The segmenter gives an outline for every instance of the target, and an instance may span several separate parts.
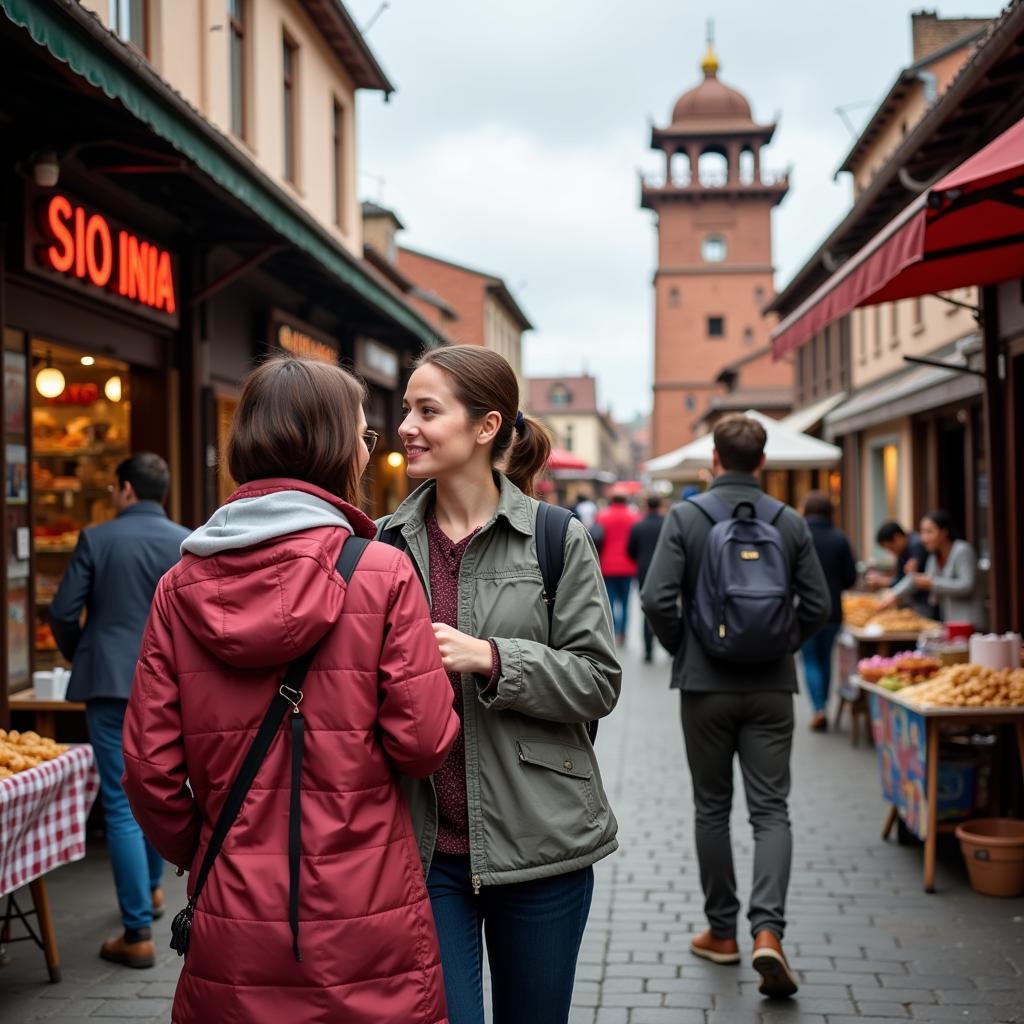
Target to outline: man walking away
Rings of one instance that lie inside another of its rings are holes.
[[[662,499],[657,495],[651,494],[647,500],[647,514],[645,518],[634,524],[630,531],[627,547],[627,554],[637,564],[637,578],[640,589],[644,585],[654,554],[664,520],[662,509]],[[649,621],[645,614],[643,626],[644,640],[644,661],[649,664],[653,658],[653,645],[654,635]]]
[[[180,545],[190,532],[169,520],[162,506],[169,487],[169,466],[157,454],[139,453],[121,462],[116,469],[117,485],[112,495],[117,518],[83,531],[50,608],[51,626],[61,653],[73,663],[67,698],[86,702],[86,720],[100,778],[108,846],[124,928],[123,935],[103,943],[100,954],[106,960],[136,968],[152,967],[156,957],[151,932],[152,917],[162,914],[163,898],[160,886],[164,861],[145,839],[133,817],[120,782],[123,774],[122,726],[145,625],[158,580],[180,559]],[[84,626],[79,625],[82,609],[87,612]]]
[[[831,685],[833,652],[842,622],[842,592],[855,584],[857,577],[855,560],[848,537],[833,524],[833,505],[828,495],[818,491],[810,491],[804,499],[804,516],[810,530],[815,549],[829,588],[831,610],[826,626],[803,644],[802,653],[808,694],[812,707],[811,729],[824,732],[827,728],[827,710]]]
[[[629,600],[633,580],[637,571],[636,564],[627,553],[628,540],[632,526],[637,522],[639,517],[628,505],[626,495],[621,493],[613,493],[610,505],[597,514],[596,526],[600,533],[599,549],[601,569],[607,590],[612,612],[617,645],[624,646],[628,620]]]
[[[754,942],[752,964],[762,977],[760,991],[768,997],[786,997],[798,989],[782,948],[792,849],[788,804],[796,679],[794,652],[827,622],[830,606],[828,590],[806,523],[797,512],[766,496],[758,483],[767,437],[761,423],[742,415],[721,419],[714,432],[713,482],[707,493],[678,504],[669,511],[642,593],[643,606],[661,643],[674,655],[672,687],[681,690],[681,717],[694,794],[696,845],[709,928],[691,942],[692,953],[717,963],[737,963],[740,959],[736,936],[739,909],[730,837],[734,756],[739,757],[755,844],[752,892],[748,917]]]

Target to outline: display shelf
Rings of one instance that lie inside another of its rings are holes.
[[[99,486],[65,487],[44,487],[36,486],[34,489],[37,494],[46,494],[51,493],[62,494],[69,493],[85,495],[95,495],[99,496],[109,494],[109,488],[105,485]]]
[[[110,455],[127,455],[130,449],[126,446],[95,445],[79,448],[50,448],[35,446],[32,451],[32,457],[39,457],[50,458],[59,457],[70,458],[87,456]]]
[[[35,552],[37,556],[42,555],[48,555],[57,554],[61,555],[72,554],[75,549],[75,545],[70,546],[50,547],[36,547]]]

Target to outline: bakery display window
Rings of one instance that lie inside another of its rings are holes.
[[[46,613],[83,529],[114,517],[111,495],[116,483],[116,466],[130,454],[130,398],[128,365],[111,358],[32,338],[28,387],[31,410],[31,489],[31,520],[34,555],[35,639],[35,669],[46,669],[65,663],[58,653]],[[8,505],[12,503],[11,460],[8,455]]]

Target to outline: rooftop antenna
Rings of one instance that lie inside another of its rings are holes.
[[[376,175],[366,171],[360,173],[365,177],[370,179],[376,183],[377,187],[377,195],[376,200],[378,204],[383,205],[384,199],[383,200],[384,187],[386,183],[386,177],[382,175]]]
[[[376,11],[361,30],[363,35],[366,35],[385,11],[391,6],[388,0],[384,0],[380,5]]]
[[[872,101],[857,101],[834,108],[834,112],[838,115],[847,129],[855,140],[858,139],[860,134],[851,120],[847,115],[848,111],[868,106]]]

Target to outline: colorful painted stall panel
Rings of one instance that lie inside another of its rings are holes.
[[[896,807],[901,818],[908,830],[923,840],[927,834],[926,775],[927,755],[925,718],[903,706],[881,698],[875,694],[868,694],[873,734],[878,758],[884,798]]]

